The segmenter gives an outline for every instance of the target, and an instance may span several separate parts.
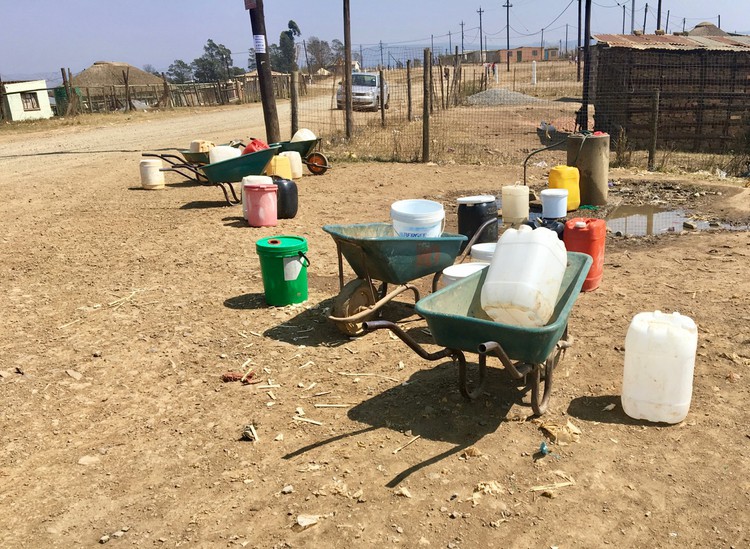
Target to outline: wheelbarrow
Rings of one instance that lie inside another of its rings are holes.
[[[280,146],[279,152],[295,151],[299,153],[303,163],[307,166],[312,175],[322,175],[330,168],[327,157],[323,153],[313,150],[320,145],[321,138],[316,139],[292,142],[293,141],[287,141],[270,144],[272,147],[276,145]]]
[[[201,167],[210,163],[209,151],[198,152],[194,152],[189,149],[176,149],[181,156],[169,153],[143,153],[142,157],[149,157],[158,158],[168,163],[171,167],[163,171],[174,171],[191,180],[198,182],[206,182],[208,181],[199,169]],[[225,145],[239,148],[243,148],[244,144],[239,141],[231,141]]]
[[[272,146],[268,149],[263,149],[255,152],[242,155],[238,157],[210,164],[195,165],[186,163],[174,165],[168,168],[162,168],[162,171],[174,171],[195,181],[203,184],[219,186],[223,193],[227,204],[234,205],[242,202],[231,183],[241,182],[243,177],[251,175],[261,175],[269,163],[272,157],[279,152],[279,146]],[[163,159],[169,155],[147,154],[142,156],[155,156]],[[185,174],[182,170],[186,170]]]
[[[362,321],[376,314],[382,307],[403,292],[413,291],[416,303],[420,298],[419,290],[410,282],[428,275],[433,275],[433,289],[443,269],[453,264],[459,252],[461,243],[468,239],[465,235],[445,233],[436,238],[405,238],[397,235],[390,223],[368,223],[348,225],[326,225],[322,229],[331,235],[337,247],[340,292],[333,302],[332,313],[329,317],[344,335],[359,335],[363,334]],[[344,284],[343,257],[347,260],[358,278]],[[388,284],[396,285],[392,291],[388,292]],[[380,287],[376,290],[375,281],[381,281]]]
[[[481,307],[480,293],[489,269],[484,269],[431,294],[416,303],[416,310],[425,319],[435,343],[444,349],[429,353],[394,322],[380,320],[363,322],[363,331],[389,329],[421,357],[427,360],[434,361],[449,357],[458,365],[459,389],[464,398],[473,400],[482,394],[486,380],[488,355],[497,357],[515,380],[523,379],[530,389],[531,405],[535,415],[541,415],[547,410],[551,393],[554,370],[565,350],[571,343],[568,339],[568,319],[593,260],[586,254],[567,252],[568,263],[552,317],[547,325],[536,328],[522,327],[498,323],[489,318]],[[473,388],[469,386],[465,352],[478,352],[478,380]]]

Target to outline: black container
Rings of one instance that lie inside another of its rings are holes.
[[[478,196],[474,196],[458,198],[458,232],[463,235],[467,236],[468,240],[461,245],[461,252],[465,247],[480,227],[489,220],[494,219],[495,223],[489,225],[478,237],[475,243],[493,242],[497,242],[498,238],[498,211],[496,199],[493,195],[482,195]]]
[[[527,221],[523,224],[530,226],[534,229],[538,228],[543,227],[556,232],[559,239],[563,241],[563,237],[565,225],[563,222],[558,221],[554,219],[547,219],[538,217],[531,220]]]
[[[290,219],[296,216],[298,209],[298,191],[296,183],[290,180],[274,177],[273,181],[277,188],[277,219]]]

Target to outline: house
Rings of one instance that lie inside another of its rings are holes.
[[[510,64],[517,63],[537,61],[545,61],[558,60],[559,56],[559,47],[547,47],[543,48],[534,46],[523,46],[525,47],[511,48],[510,50],[504,49],[488,52],[488,58],[489,62],[500,63],[506,63],[508,54],[510,52]]]
[[[2,98],[2,113],[7,121],[16,121],[51,118],[53,114],[49,99],[46,80],[35,80],[34,81],[4,82],[0,88],[0,98]]]
[[[702,23],[688,33],[641,35],[598,35],[594,37],[598,42],[592,49],[591,98],[594,109],[595,129],[608,132],[616,139],[622,132],[630,146],[645,148],[652,139],[654,118],[658,112],[656,130],[658,148],[706,152],[726,152],[739,146],[746,147],[750,129],[750,37],[729,35],[710,23]]]

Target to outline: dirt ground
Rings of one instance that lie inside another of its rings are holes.
[[[323,224],[387,221],[389,204],[399,198],[427,197],[446,201],[449,229],[456,225],[453,196],[493,192],[521,178],[521,167],[401,164],[335,163],[327,175],[299,180],[299,214],[274,228],[254,229],[244,225],[239,207],[225,207],[219,188],[195,185],[169,173],[165,191],[140,190],[139,151],[186,146],[197,137],[219,142],[263,134],[258,107],[240,107],[172,114],[115,115],[73,125],[26,125],[18,131],[0,131],[0,214],[2,286],[0,341],[0,546],[9,547],[143,546],[148,547],[487,547],[750,547],[747,511],[750,500],[750,432],[747,409],[750,393],[750,234],[745,231],[686,232],[646,238],[608,238],[602,287],[578,297],[569,322],[574,341],[556,370],[550,411],[535,420],[524,392],[493,360],[486,392],[476,402],[465,401],[458,392],[456,371],[449,359],[428,363],[383,330],[349,340],[325,318],[339,289],[334,241],[320,229]],[[625,333],[636,312],[659,310],[690,315],[700,327],[692,406],[686,420],[678,425],[651,424],[626,417],[620,404]],[[303,305],[266,307],[255,241],[276,234],[302,235],[309,241],[309,299]],[[748,223],[750,200],[741,180],[661,176],[719,194],[700,194],[691,205],[703,216]],[[436,350],[405,297],[387,307],[384,317],[398,321],[429,350]],[[650,174],[612,171],[613,180],[626,179],[629,193],[612,193],[619,202],[648,194]],[[581,431],[577,443],[552,444],[539,426],[571,422]],[[241,370],[253,366],[262,384],[223,383],[222,373]],[[541,188],[545,170],[533,166],[531,187]],[[242,440],[243,427],[254,424],[258,441]],[[552,453],[543,458],[537,450],[547,440]],[[318,523],[302,529],[306,516]]]

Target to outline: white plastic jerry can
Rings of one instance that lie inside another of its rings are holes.
[[[635,419],[642,419],[654,422],[679,423],[686,418],[691,403],[693,376],[697,345],[697,328],[693,319],[675,312],[671,315],[656,311],[639,313],[633,318],[627,333],[625,343],[625,359],[621,400],[625,413]]]

